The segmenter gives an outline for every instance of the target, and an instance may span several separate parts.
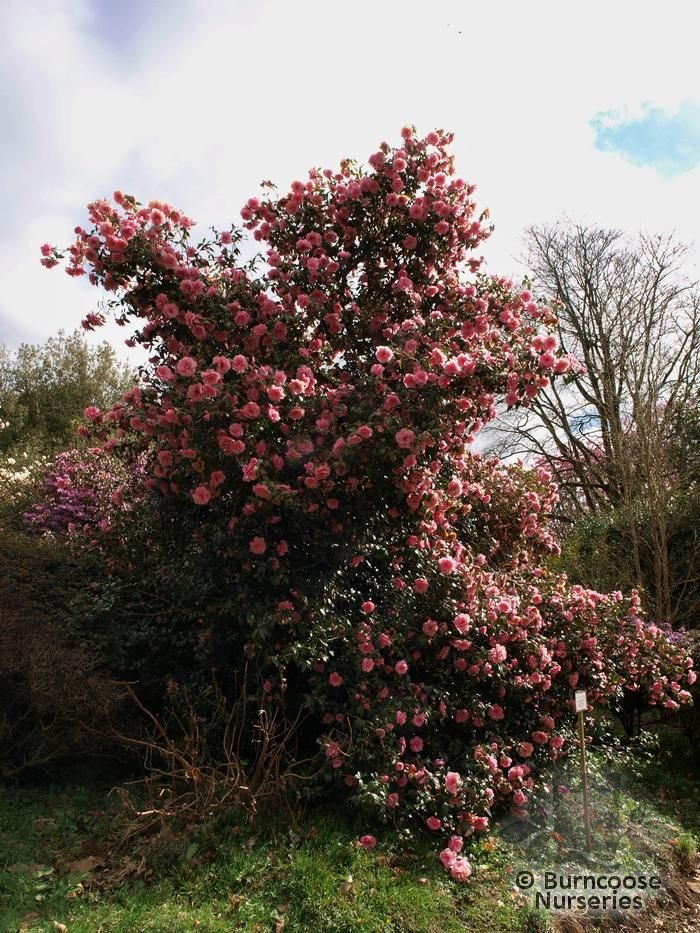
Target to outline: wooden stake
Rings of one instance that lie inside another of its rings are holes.
[[[580,762],[582,778],[584,815],[585,841],[587,851],[591,850],[591,838],[589,804],[587,777],[586,744],[584,717],[584,710],[578,711],[578,720],[580,747]]]

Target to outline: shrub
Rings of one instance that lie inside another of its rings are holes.
[[[70,608],[77,592],[85,583],[82,567],[65,549],[52,542],[32,541],[15,532],[3,531],[0,537],[0,761],[0,777],[10,779],[27,773],[50,772],[74,758],[116,751],[109,734],[109,719],[120,707],[121,689],[106,676],[94,647],[71,631]]]
[[[36,499],[42,473],[46,469],[48,461],[46,457],[29,450],[24,450],[12,455],[0,455],[0,521],[3,527],[18,529],[22,527],[21,515]]]
[[[109,723],[123,703],[122,692],[118,685],[104,676],[94,652],[84,645],[76,645],[58,626],[29,624],[23,614],[5,613],[0,628],[0,778],[15,778],[26,772],[51,772],[58,765],[90,755],[115,753],[115,745]]]
[[[294,752],[299,718],[294,722],[286,721],[279,709],[272,712],[257,707],[255,695],[250,697],[245,679],[234,702],[230,702],[215,680],[193,700],[187,690],[172,684],[166,711],[160,716],[146,708],[136,694],[130,690],[130,696],[145,725],[139,734],[117,732],[125,746],[137,747],[144,755],[145,777],[138,783],[140,800],[136,802],[132,793],[121,788],[120,794],[132,817],[127,835],[133,835],[176,822],[187,824],[206,822],[222,812],[240,810],[251,823],[260,812],[270,815],[288,807],[293,818],[292,801],[301,784],[311,776],[299,774],[300,763]]]
[[[41,481],[31,506],[23,514],[24,524],[28,532],[45,535],[64,535],[75,531],[88,535],[98,530],[107,532],[112,517],[120,507],[125,485],[138,474],[138,463],[127,473],[124,465],[98,447],[84,450],[71,449],[57,454],[42,472]],[[135,490],[131,488],[131,504],[134,505]]]
[[[474,189],[455,176],[443,131],[420,139],[407,127],[399,149],[382,144],[366,170],[347,160],[337,172],[316,170],[282,197],[251,198],[241,212],[245,226],[266,249],[264,270],[238,259],[239,230],[225,231],[195,247],[188,242],[192,220],[160,201],[143,206],[121,193],[89,206],[90,230],[79,229],[66,270],[107,288],[118,321],[138,323],[135,339],[151,353],[149,374],[110,411],[86,408],[90,436],[129,465],[140,459],[151,498],[148,524],[135,533],[122,524],[94,537],[113,569],[123,574],[176,577],[205,658],[231,678],[247,664],[259,674],[262,704],[304,705],[317,712],[329,771],[350,794],[391,817],[456,837],[441,857],[455,877],[467,877],[461,837],[484,829],[496,805],[526,818],[542,786],[542,766],[565,753],[570,743],[571,691],[586,686],[593,702],[608,703],[628,688],[649,690],[650,702],[675,708],[689,699],[690,658],[641,619],[638,596],[600,595],[545,571],[544,562],[559,549],[547,525],[557,493],[547,474],[482,460],[470,447],[498,400],[525,407],[550,378],[567,373],[572,362],[556,350],[554,313],[507,280],[486,276],[472,252],[491,232],[471,199]],[[44,265],[60,262],[61,252],[45,244]],[[99,326],[104,316],[91,314],[84,326]]]

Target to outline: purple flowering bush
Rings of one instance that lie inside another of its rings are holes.
[[[86,533],[96,530],[109,532],[115,512],[123,506],[123,493],[135,471],[129,472],[124,466],[100,448],[89,448],[84,450],[71,449],[58,454],[45,469],[36,500],[23,515],[24,526],[29,533],[44,535],[63,535],[78,532]]]

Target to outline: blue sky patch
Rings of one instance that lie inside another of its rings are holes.
[[[617,152],[634,165],[653,167],[662,177],[670,179],[689,171],[700,165],[700,103],[687,99],[674,111],[644,103],[640,114],[630,117],[623,112],[615,111],[600,112],[589,121],[595,132],[594,146],[605,152]]]

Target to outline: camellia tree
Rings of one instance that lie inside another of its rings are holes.
[[[398,149],[383,143],[364,168],[347,160],[337,172],[315,170],[286,195],[250,199],[242,211],[243,223],[265,252],[256,262],[242,263],[237,249],[244,232],[230,229],[191,246],[191,219],[157,200],[143,206],[124,194],[89,205],[90,229],[80,228],[66,256],[68,273],[106,288],[117,320],[136,324],[135,340],[150,351],[150,374],[109,411],[86,409],[93,440],[128,464],[138,458],[161,520],[150,527],[149,551],[178,563],[191,591],[208,594],[201,619],[219,669],[256,669],[266,702],[300,703],[315,713],[330,772],[344,792],[378,807],[394,825],[421,824],[448,841],[440,859],[456,879],[470,875],[463,838],[486,828],[496,806],[526,817],[541,791],[543,767],[568,750],[573,687],[585,687],[594,703],[614,703],[624,689],[645,689],[655,703],[674,708],[686,701],[694,673],[687,655],[641,618],[638,597],[590,592],[545,569],[545,561],[558,547],[546,524],[557,494],[548,474],[481,459],[469,446],[503,397],[510,406],[527,405],[552,377],[566,374],[571,361],[557,353],[553,312],[505,280],[484,275],[474,251],[491,232],[471,199],[475,189],[454,175],[449,135],[439,130],[421,139],[407,126]],[[65,255],[45,244],[42,263],[55,266]],[[84,326],[99,326],[104,314],[90,314]],[[107,530],[101,546],[108,552],[114,541]]]

